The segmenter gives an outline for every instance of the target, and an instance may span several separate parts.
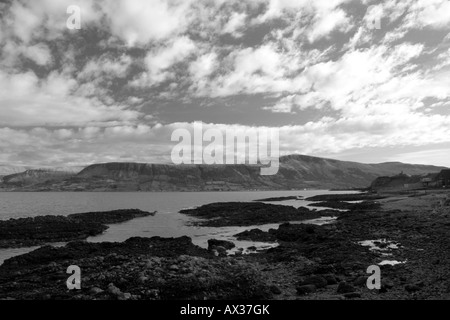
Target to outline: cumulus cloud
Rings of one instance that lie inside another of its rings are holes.
[[[113,34],[126,41],[129,46],[144,44],[150,41],[164,39],[182,32],[187,28],[189,15],[188,12],[191,1],[177,0],[179,1],[147,0],[120,0],[102,6],[111,24],[111,29]]]
[[[230,34],[236,37],[241,37],[242,35],[243,34],[238,31],[245,26],[246,19],[248,14],[244,13],[234,12],[226,24],[223,29],[223,33],[228,34]]]
[[[161,47],[154,51],[148,53],[145,59],[145,64],[148,71],[140,76],[133,84],[139,86],[153,86],[165,81],[173,75],[170,70],[171,67],[187,58],[196,48],[195,43],[190,38],[183,36],[184,37],[177,38],[168,45],[167,46]]]
[[[15,0],[0,5],[0,131],[1,162],[71,163],[125,160],[166,161],[170,145],[170,133],[176,128],[190,128],[192,123],[179,121],[184,116],[211,121],[206,127],[237,130],[254,130],[253,123],[272,123],[262,109],[273,112],[278,121],[283,152],[335,154],[351,149],[414,145],[449,142],[450,65],[448,33],[450,29],[449,0],[414,0],[363,1],[357,4],[351,0],[263,0],[253,1],[119,0],[112,3],[106,0],[49,0],[35,1]],[[81,7],[82,31],[66,29],[67,8],[70,4]],[[291,123],[304,114],[316,120],[296,125]],[[381,30],[373,30],[373,20],[382,20]],[[211,119],[211,110],[215,108],[216,113],[227,120]]]
[[[32,72],[9,75],[0,72],[0,86],[2,90],[0,94],[0,125],[5,126],[85,126],[91,123],[122,123],[137,120],[141,114],[137,111],[129,110],[122,106],[106,106],[96,99],[91,99],[71,94],[77,85],[75,80],[69,78],[62,74],[52,73],[45,81],[41,80]]]

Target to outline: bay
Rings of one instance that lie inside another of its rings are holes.
[[[173,237],[188,236],[192,238],[194,243],[203,247],[207,247],[207,240],[213,238],[234,241],[237,246],[245,249],[254,246],[260,249],[271,247],[277,244],[257,243],[246,241],[238,241],[232,236],[237,233],[257,227],[265,231],[271,228],[277,228],[279,224],[271,224],[259,226],[213,228],[192,226],[192,224],[196,219],[179,213],[180,209],[190,208],[216,202],[244,202],[273,197],[300,196],[305,198],[321,194],[340,193],[351,193],[347,191],[342,192],[323,190],[302,190],[296,191],[290,190],[286,191],[203,192],[60,192],[6,192],[0,193],[0,220],[47,215],[68,215],[74,213],[115,210],[120,209],[140,209],[146,211],[157,211],[156,215],[132,220],[124,223],[112,225],[103,234],[88,238],[87,241],[96,242],[120,242],[134,236],[145,237],[159,236],[164,237]],[[0,249],[0,265],[5,259],[29,252],[38,247],[26,248]],[[271,203],[296,207],[305,206],[312,202],[301,200],[287,200]],[[319,224],[328,222],[321,219],[309,222]]]

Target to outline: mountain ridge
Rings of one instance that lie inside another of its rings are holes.
[[[280,157],[279,172],[274,176],[260,176],[260,165],[237,164],[233,165],[201,165],[189,164],[183,165],[140,163],[134,162],[114,162],[93,164],[87,166],[77,173],[69,172],[42,170],[31,170],[2,177],[0,185],[0,190],[7,191],[226,191],[261,190],[315,189],[350,188],[366,188],[378,177],[398,174],[402,172],[411,175],[423,175],[434,172],[438,172],[446,168],[438,166],[407,164],[399,162],[388,162],[377,164],[369,164],[303,155],[294,154]]]

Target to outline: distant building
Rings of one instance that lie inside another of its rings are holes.
[[[432,178],[426,177],[427,178],[422,178],[421,181],[424,187],[429,187],[432,182],[433,182]]]
[[[439,186],[444,187],[450,187],[450,169],[443,169],[438,175],[436,179],[437,182]]]

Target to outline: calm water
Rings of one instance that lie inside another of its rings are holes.
[[[215,228],[195,227],[189,224],[196,219],[177,213],[184,208],[189,208],[215,202],[226,202],[233,201],[242,202],[271,197],[298,196],[308,197],[320,194],[339,193],[335,191],[317,190],[306,190],[304,191],[266,191],[244,192],[165,192],[155,193],[133,192],[114,193],[104,192],[72,192],[20,193],[0,193],[0,220],[43,215],[66,215],[84,212],[134,208],[149,211],[158,211],[155,216],[140,218],[119,224],[113,225],[101,235],[89,238],[88,241],[95,242],[108,241],[112,242],[123,241],[134,236],[149,237],[154,236],[169,237],[190,236],[195,244],[206,247],[208,239],[213,238],[229,240],[233,240],[238,247],[247,248],[254,245],[260,248],[271,246],[270,244],[236,241],[233,235],[253,227],[235,227]],[[21,248],[19,249],[0,249],[0,264],[6,259],[16,255],[28,252],[36,248]],[[289,205],[297,207],[308,205],[310,202],[299,200],[280,201],[275,204]],[[276,228],[279,224],[272,224],[257,227],[263,230]],[[319,220],[311,223],[324,223]]]

